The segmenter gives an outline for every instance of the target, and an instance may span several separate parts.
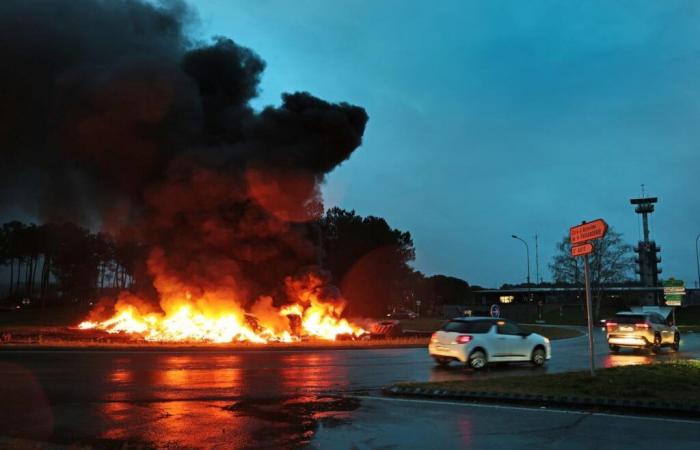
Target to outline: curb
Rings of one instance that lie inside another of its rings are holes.
[[[382,389],[382,394],[388,396],[424,398],[469,401],[482,401],[496,403],[523,404],[537,406],[547,405],[568,407],[580,409],[604,409],[630,412],[665,413],[680,414],[700,418],[700,404],[689,404],[659,401],[650,401],[578,396],[538,395],[529,394],[476,391],[460,391],[440,389],[434,389],[393,385]]]

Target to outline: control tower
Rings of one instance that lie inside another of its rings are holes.
[[[658,202],[658,197],[644,197],[640,198],[629,199],[632,205],[636,205],[635,212],[642,216],[643,224],[643,240],[638,243],[634,250],[638,254],[636,261],[639,267],[635,272],[639,274],[641,287],[655,287],[659,285],[658,277],[662,270],[657,266],[661,261],[661,257],[657,254],[662,250],[655,242],[649,239],[649,230],[648,215],[654,211],[654,204]],[[657,297],[655,294],[649,294],[644,296],[643,303],[650,304],[658,304]]]

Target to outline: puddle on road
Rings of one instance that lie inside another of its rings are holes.
[[[274,423],[275,432],[279,437],[278,445],[296,447],[310,443],[319,426],[331,428],[349,423],[350,414],[361,406],[358,398],[328,395],[315,395],[296,397],[243,399],[223,409],[239,416],[251,417],[263,421]],[[261,429],[256,431],[254,439],[262,442],[270,439],[270,429]]]

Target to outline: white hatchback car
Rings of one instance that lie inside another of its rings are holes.
[[[509,320],[481,317],[466,317],[453,319],[444,324],[442,328],[432,335],[429,346],[429,355],[440,365],[446,365],[455,360],[463,363],[474,369],[481,369],[491,362],[517,362],[528,361],[537,366],[541,366],[551,358],[551,347],[549,339],[538,334],[526,331],[517,324]]]

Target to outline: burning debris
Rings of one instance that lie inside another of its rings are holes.
[[[251,308],[254,314],[247,313],[229,298],[215,298],[213,293],[205,293],[206,297],[194,298],[188,291],[180,298],[161,299],[162,312],[150,311],[149,304],[139,308],[144,303],[138,298],[134,298],[128,293],[123,293],[115,306],[115,315],[103,321],[84,321],[79,325],[79,329],[100,329],[112,333],[132,333],[140,335],[147,341],[200,341],[220,343],[235,342],[265,343],[270,342],[292,342],[307,338],[334,340],[339,336],[348,336],[358,337],[365,333],[363,329],[350,323],[341,317],[343,304],[331,302],[319,294],[327,286],[321,278],[308,273],[303,280],[286,279],[291,298],[296,298],[297,302],[278,308],[273,305],[271,297],[262,297]]]
[[[4,101],[0,106],[0,149],[4,163],[0,173],[1,211],[19,199],[36,215],[47,221],[74,221],[97,224],[105,231],[144,249],[144,258],[131,269],[132,285],[115,300],[105,299],[80,327],[118,333],[134,333],[154,341],[265,342],[361,335],[364,331],[341,317],[345,302],[316,263],[319,253],[313,221],[323,213],[319,184],[360,145],[368,117],[362,108],[342,103],[333,105],[306,93],[283,94],[282,105],[255,112],[248,102],[257,95],[258,83],[265,64],[253,51],[220,36],[210,45],[198,43],[185,33],[195,15],[181,2],[71,0],[66,2],[7,0],[0,3],[0,57],[5,68],[0,75]]]

